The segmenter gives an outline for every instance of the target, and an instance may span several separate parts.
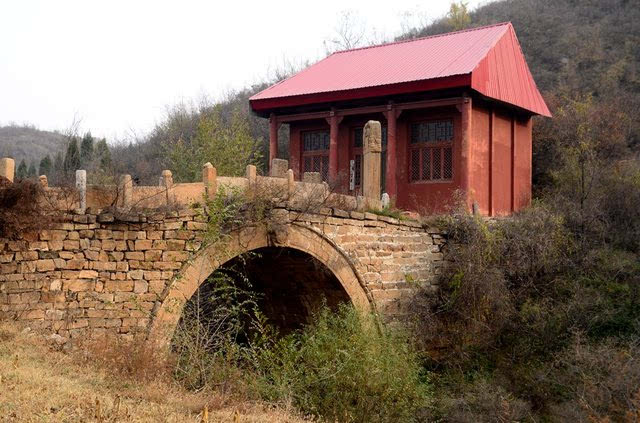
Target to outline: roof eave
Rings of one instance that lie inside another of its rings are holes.
[[[471,73],[463,74],[425,80],[411,81],[393,84],[365,87],[348,90],[321,92],[293,96],[266,98],[250,98],[249,102],[252,110],[257,113],[262,114],[267,114],[272,111],[282,108],[350,100],[379,97],[417,92],[422,92],[448,88],[467,87],[471,86]]]

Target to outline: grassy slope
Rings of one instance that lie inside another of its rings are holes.
[[[210,394],[187,392],[169,382],[158,380],[143,383],[110,374],[108,370],[78,356],[79,352],[64,353],[51,348],[37,335],[20,333],[16,328],[3,324],[0,328],[0,422],[84,422],[88,421],[121,422],[202,422],[202,409],[207,405],[211,422],[258,422],[295,423],[304,421],[281,410],[272,409],[260,404],[238,402],[230,403]]]

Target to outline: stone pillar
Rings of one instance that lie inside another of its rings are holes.
[[[328,173],[329,181],[336,181],[338,176],[338,142],[339,124],[341,120],[335,113],[332,109],[331,114],[329,119],[330,127],[329,159],[329,169]]]
[[[121,208],[126,209],[130,208],[132,204],[133,187],[133,183],[132,179],[130,175],[125,174],[120,176],[119,180],[118,189],[118,199],[117,203]]]
[[[254,165],[247,165],[246,170],[246,178],[248,179],[249,185],[253,185],[256,183],[257,179],[257,173],[256,166]]]
[[[370,120],[365,125],[363,133],[363,166],[362,170],[363,196],[369,200],[374,200],[373,203],[379,203],[381,198],[380,189],[381,167],[381,125],[379,121],[374,121]]]
[[[271,162],[270,176],[273,177],[283,178],[286,177],[287,171],[289,168],[287,160],[274,158]]]
[[[274,113],[271,113],[269,122],[270,124],[270,129],[269,152],[269,162],[270,166],[273,163],[273,159],[277,158],[278,152],[278,124],[276,116]]]
[[[203,183],[205,188],[205,192],[206,198],[210,200],[214,198],[217,192],[217,171],[215,167],[213,167],[211,163],[207,162],[203,167]]]
[[[14,159],[8,158],[2,158],[0,161],[0,177],[7,178],[10,182],[14,182],[15,170],[15,163]]]
[[[295,189],[295,184],[294,173],[292,169],[288,169],[286,174],[287,182],[288,194],[290,197],[294,195]]]
[[[78,191],[79,199],[79,205],[78,212],[83,215],[86,210],[86,170],[76,170],[75,174],[76,184],[76,190]]]
[[[40,178],[39,179],[40,183],[43,188],[48,188],[48,179],[46,175],[42,175],[38,177]]]
[[[163,187],[165,188],[166,196],[166,205],[174,205],[174,197],[172,192],[173,184],[172,172],[169,170],[162,170]]]
[[[387,120],[387,142],[386,173],[385,190],[389,197],[395,199],[397,195],[397,152],[396,123],[397,117],[396,110],[391,104],[386,114]]]

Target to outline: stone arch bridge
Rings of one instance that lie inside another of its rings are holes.
[[[0,239],[0,320],[20,320],[35,329],[71,337],[109,333],[130,334],[138,330],[173,329],[181,316],[183,306],[214,271],[248,252],[260,252],[246,263],[249,276],[264,298],[262,306],[270,319],[284,327],[300,325],[321,300],[332,304],[348,300],[361,309],[372,309],[387,316],[402,314],[402,304],[417,284],[431,284],[443,263],[443,237],[435,230],[427,229],[415,220],[394,218],[363,211],[363,199],[346,198],[329,192],[326,184],[292,181],[291,171],[267,177],[257,176],[253,167],[249,167],[245,178],[217,178],[211,165],[204,165],[202,184],[171,184],[169,172],[165,171],[159,187],[133,187],[129,177],[122,177],[119,187],[90,187],[83,184],[83,174],[78,174],[78,196],[61,220],[46,230],[26,234],[19,240]],[[277,229],[260,224],[248,225],[233,231],[221,241],[208,244],[202,242],[207,220],[197,200],[214,194],[224,186],[245,189],[268,186],[277,198],[270,212]],[[321,191],[322,204],[306,208],[298,199],[313,196],[313,191]],[[137,202],[145,207],[132,207]]]

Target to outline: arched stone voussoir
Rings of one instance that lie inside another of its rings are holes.
[[[159,336],[169,340],[175,330],[186,303],[206,279],[217,269],[233,258],[263,247],[287,247],[299,250],[312,256],[328,268],[338,280],[355,307],[363,311],[372,311],[375,307],[372,296],[348,255],[337,245],[318,230],[309,226],[297,224],[287,226],[286,230],[280,231],[276,234],[270,233],[263,227],[248,227],[231,235],[228,239],[206,246],[185,264],[166,290],[162,299],[152,316],[149,329],[151,336]]]

